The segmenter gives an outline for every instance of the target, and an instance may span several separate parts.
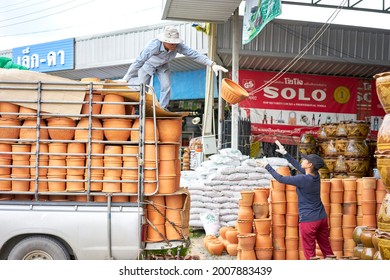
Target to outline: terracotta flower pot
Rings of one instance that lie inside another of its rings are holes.
[[[238,235],[238,245],[243,251],[252,250],[253,250],[255,245],[256,239],[256,234],[252,233],[244,233]]]
[[[262,219],[255,219],[253,220],[255,229],[255,232],[259,234],[269,234],[271,229],[271,219],[269,218],[266,218]]]
[[[104,133],[105,138],[110,141],[127,141],[130,137],[130,133],[131,133],[130,129],[132,125],[133,120],[129,119],[117,119],[113,118],[115,119],[103,119],[103,123]]]
[[[0,119],[0,129],[2,132],[1,138],[9,139],[9,143],[15,142],[19,139],[19,135],[21,127],[21,122],[19,119],[1,118]]]
[[[19,137],[21,141],[18,142],[25,142],[23,141],[29,142],[33,142],[37,141],[37,120],[35,119],[26,119],[23,123],[22,128],[21,126]],[[49,139],[48,129],[39,128],[39,138],[43,140]],[[46,126],[46,124],[45,120],[41,119],[40,122],[40,126]]]
[[[238,242],[238,230],[233,228],[231,228],[226,231],[226,239],[227,239],[229,243],[233,244],[237,244]]]
[[[54,140],[71,140],[74,138],[75,132],[74,128],[76,125],[76,121],[70,118],[64,117],[53,117],[47,119],[47,124],[49,128],[48,131],[50,138]]]
[[[48,143],[48,147],[51,159],[64,159],[66,158],[67,148],[67,143],[55,142],[51,143]]]
[[[272,260],[273,252],[273,248],[271,247],[267,248],[255,248],[256,258],[258,260]]]
[[[125,115],[126,113],[125,105],[125,101],[124,97],[116,94],[107,94],[105,95],[104,96],[104,100],[103,104],[101,108],[101,115],[108,115],[112,116],[119,115]]]
[[[253,203],[268,203],[269,193],[270,195],[270,189],[268,188],[254,188],[253,190],[254,192]]]
[[[254,195],[254,191],[241,191],[240,193],[241,197],[240,204],[242,206],[247,206],[251,207],[253,203]]]
[[[20,112],[19,111],[19,105],[8,102],[0,102],[0,113],[1,117],[11,119],[15,119],[19,116],[16,113]],[[7,114],[7,113],[11,113],[12,114]]]
[[[267,218],[269,215],[269,206],[268,202],[264,202],[266,203],[253,203],[252,208],[256,219]]]
[[[76,140],[83,141],[96,140],[100,141],[104,139],[103,131],[98,129],[103,127],[100,120],[96,118],[92,118],[91,123],[90,125],[89,120],[89,118],[81,118],[78,122],[76,128],[77,128],[75,132],[74,139]],[[91,128],[91,132],[89,132],[89,125]],[[91,133],[91,138],[89,137],[89,133]]]
[[[247,219],[243,220],[237,220],[237,229],[240,235],[241,234],[252,233],[253,231],[253,219]]]
[[[254,217],[254,213],[251,206],[239,206],[238,211],[238,219],[253,219]]]
[[[146,118],[145,121],[145,126],[144,131],[145,137],[144,141],[152,141],[154,142],[160,140],[159,135],[159,131],[157,127],[155,127],[154,120],[151,118]],[[139,120],[140,119],[135,119],[133,123],[132,128],[135,129],[131,131],[130,137],[131,141],[138,141],[139,139],[139,132],[138,130],[140,125]]]
[[[173,118],[171,119],[157,119],[157,126],[159,133],[159,138],[161,142],[175,142],[173,143],[181,142],[182,126],[182,118]]]

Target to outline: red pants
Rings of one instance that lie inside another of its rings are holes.
[[[308,261],[311,257],[316,257],[316,240],[322,253],[324,257],[334,254],[331,248],[329,240],[329,235],[328,220],[329,219],[325,218],[317,221],[309,222],[303,222],[299,223],[299,227],[304,255]]]

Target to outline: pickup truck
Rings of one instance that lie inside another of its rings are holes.
[[[170,239],[162,232],[158,232],[157,239],[148,240],[148,232],[157,229],[149,219],[147,205],[153,205],[152,196],[165,196],[158,193],[158,165],[150,169],[157,174],[155,181],[148,182],[144,175],[145,171],[144,148],[146,144],[155,145],[157,154],[158,141],[147,143],[144,138],[146,117],[153,119],[156,125],[156,111],[165,112],[155,102],[155,97],[146,92],[144,84],[140,86],[137,93],[127,85],[115,85],[113,81],[100,82],[99,80],[80,82],[25,70],[7,69],[0,69],[0,170],[0,260],[64,260],[143,259],[148,251],[189,248],[188,219],[189,195],[185,191],[177,189],[177,193],[184,196],[186,203],[177,207],[184,220],[179,226],[164,217],[165,221],[179,233],[179,238]],[[100,144],[114,146],[131,146],[139,148],[137,154],[113,154],[121,158],[133,156],[137,163],[135,169],[137,178],[118,177],[116,181],[106,175],[119,171],[124,172],[128,169],[123,162],[119,167],[91,166],[92,158],[106,158],[106,153],[93,151],[93,144]],[[82,166],[57,165],[43,160],[56,155],[63,155],[66,159],[77,154],[67,153],[54,154],[40,149],[50,143],[84,143],[87,150],[81,154],[85,160]],[[91,136],[105,132],[104,126],[98,127],[93,120],[105,118],[139,120],[138,127],[126,127],[110,128],[111,130],[136,132],[138,136],[136,142],[131,139],[108,140],[107,137],[97,139]],[[110,102],[95,101],[94,96],[114,95],[125,97],[123,102],[117,101],[112,102],[112,106],[125,105],[127,113],[120,115],[116,112],[104,116],[94,110],[96,105],[101,106]],[[50,136],[50,129],[84,130],[86,139],[57,140]],[[46,124],[46,119],[64,117],[75,120],[73,128],[62,125],[53,128]],[[71,181],[82,185],[81,189],[50,190],[50,183],[63,182],[66,186]],[[24,144],[35,145],[35,149],[25,153],[15,152],[13,147]],[[56,170],[65,170],[67,174],[63,180],[45,175]],[[121,187],[126,182],[135,184],[135,191],[125,191],[115,188],[116,184]],[[155,184],[157,190],[152,193],[145,193],[145,182]],[[16,155],[27,155],[30,160],[23,164],[12,158]],[[82,170],[80,179],[69,176],[70,170]],[[80,129],[76,124],[81,118],[88,119],[88,125]],[[92,184],[108,185],[107,190],[92,188]],[[32,125],[24,126],[31,117],[37,122]],[[29,132],[27,138],[20,139],[22,130]],[[29,187],[21,189],[20,185],[27,181]],[[92,176],[93,171],[102,176],[98,179]],[[172,113],[164,112],[171,117],[179,117]],[[14,112],[5,105],[18,108]],[[8,122],[16,119],[16,124]],[[49,130],[49,137],[45,136]],[[26,170],[25,174],[20,170]]]

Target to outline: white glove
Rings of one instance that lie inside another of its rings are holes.
[[[115,79],[117,80],[112,80],[113,82],[118,83],[127,83],[127,81],[123,79]]]
[[[266,168],[264,167],[269,164],[269,163],[266,157],[261,158],[263,159],[256,159],[256,163],[258,167]]]
[[[214,63],[212,66],[212,70],[213,70],[216,76],[218,76],[219,71],[227,72],[229,71],[225,68],[221,66]]]
[[[275,142],[278,146],[279,148],[275,150],[277,152],[283,155],[287,154],[287,152],[283,145],[277,140]]]

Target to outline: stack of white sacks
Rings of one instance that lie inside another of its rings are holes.
[[[205,220],[201,218],[207,217],[210,221],[210,216],[214,219],[213,223],[219,223],[220,226],[234,226],[237,220],[239,201],[241,197],[240,192],[244,190],[252,190],[255,188],[270,188],[270,181],[273,177],[263,168],[257,167],[255,160],[244,155],[238,150],[228,148],[220,150],[219,153],[211,156],[193,171],[182,171],[181,182],[181,187],[185,187],[189,190],[191,197],[190,220],[189,225],[194,228],[204,228]],[[279,167],[288,165],[287,159],[275,157],[268,158],[270,165],[276,169]]]

